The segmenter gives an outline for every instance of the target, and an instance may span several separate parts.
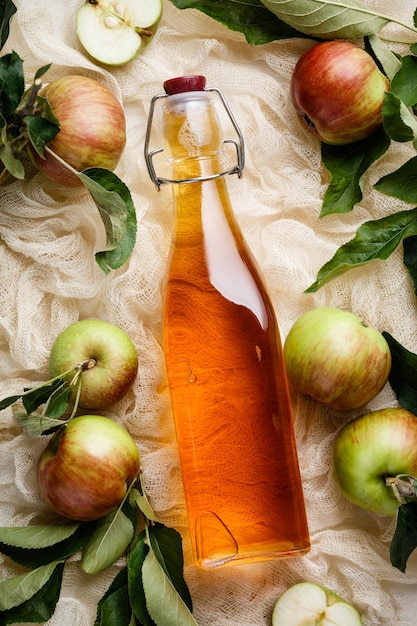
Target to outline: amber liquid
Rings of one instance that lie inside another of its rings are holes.
[[[165,299],[164,328],[166,362],[193,548],[196,563],[203,567],[300,555],[309,551],[310,544],[286,379],[278,330],[271,304],[233,217],[224,177],[210,181],[174,185],[177,223]],[[171,125],[167,125],[165,135],[173,153],[180,157],[175,161],[175,173],[177,177],[206,175],[218,169],[219,165],[215,157],[184,158],[177,132],[184,121],[177,114]]]

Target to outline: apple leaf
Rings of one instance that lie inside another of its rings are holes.
[[[13,414],[16,421],[26,432],[30,436],[37,436],[45,434],[50,434],[62,426],[64,420],[48,417],[47,415],[36,413],[28,414],[19,409],[16,404],[13,408]]]
[[[393,93],[389,92],[384,95],[383,108],[383,125],[386,132],[391,139],[398,142],[407,142],[412,141],[415,148],[417,149],[417,120],[406,105]]]
[[[188,588],[183,577],[183,567],[182,542],[181,537],[178,532],[159,523],[149,526],[148,540],[153,551],[159,563],[189,610],[192,611],[192,603]]]
[[[37,568],[26,573],[0,581],[0,623],[1,621],[1,612],[5,611],[18,606],[31,598],[47,584],[52,574],[61,561],[55,561]]]
[[[197,626],[197,623],[187,606],[179,595],[164,569],[156,557],[154,552],[150,550],[144,560],[142,568],[143,585],[146,601],[147,608],[152,618],[157,626]]]
[[[0,610],[0,624],[3,626],[10,624],[34,622],[39,623],[46,623],[52,616],[55,610],[61,589],[64,564],[59,561],[56,565],[52,564],[46,568],[40,568],[38,572],[30,572],[21,576],[0,582],[0,598],[3,599],[8,591],[4,591],[2,586],[4,583],[8,590],[15,590],[15,598],[24,595],[23,591],[27,591],[29,595],[28,599],[8,609]],[[39,585],[39,581],[44,582],[43,586],[36,590]]]
[[[231,30],[243,33],[248,43],[252,45],[260,45],[276,40],[305,36],[281,20],[264,6],[260,0],[247,0],[243,3],[232,0],[224,0],[217,2],[198,0],[170,0],[179,9],[186,9],[193,8],[199,10],[222,24]]]
[[[404,263],[412,280],[412,281],[416,295],[417,295],[417,236],[412,236],[403,241]]]
[[[107,250],[96,253],[96,261],[104,272],[108,274],[111,269],[117,269],[127,261],[131,254],[135,245],[137,224],[135,207],[128,187],[112,172],[103,168],[89,168],[78,174],[78,175],[91,194],[97,206],[106,231],[107,241]]]
[[[25,90],[25,81],[22,60],[17,53],[13,52],[0,58],[0,111],[4,119],[11,115],[17,108],[21,100]]]
[[[385,42],[382,41],[381,38],[374,34],[373,34],[365,38],[365,49],[374,57],[376,62],[380,67],[381,71],[385,73],[391,82],[402,67],[401,59],[393,52],[389,49]]]
[[[129,597],[127,567],[123,567],[116,576],[105,594],[100,600],[97,607],[97,614],[94,626],[135,626],[136,622],[134,619]]]
[[[398,98],[407,106],[413,107],[417,102],[417,58],[413,56],[403,56],[401,60],[401,66],[399,70],[392,79],[390,90]]]
[[[0,0],[0,49],[2,49],[8,38],[10,29],[10,22],[17,9],[12,0]]]
[[[143,530],[138,536],[128,557],[127,562],[128,584],[128,589],[130,601],[133,611],[137,619],[142,626],[155,626],[155,622],[151,618],[147,609],[142,576],[142,569],[145,558],[149,551],[149,547],[145,542],[146,533]]]
[[[133,539],[134,531],[134,527],[130,519],[119,508],[107,515],[99,521],[93,533],[84,546],[82,555],[81,566],[84,571],[89,574],[96,574],[102,571],[111,565],[124,554]]]
[[[363,176],[370,166],[386,152],[390,144],[390,140],[382,128],[371,137],[359,142],[343,146],[330,145],[322,143],[321,150],[322,161],[331,175],[331,179],[324,196],[320,217],[336,213],[343,213],[351,211],[356,203],[362,200]]]
[[[390,556],[391,564],[405,574],[408,558],[417,546],[417,502],[413,501],[400,505],[398,510],[396,528],[390,546]]]
[[[282,20],[303,33],[326,39],[357,39],[377,32],[392,20],[387,16],[381,15],[356,0],[339,0],[333,3],[326,0],[262,0],[263,4],[273,13]]]
[[[41,567],[50,563],[66,559],[82,548],[86,542],[92,531],[93,526],[89,523],[78,525],[68,537],[59,539],[62,532],[59,526],[45,526],[43,530],[46,534],[49,528],[51,536],[51,544],[41,547],[36,547],[39,540],[39,529],[32,531],[36,527],[21,528],[19,540],[23,544],[25,540],[27,545],[20,545],[14,546],[7,543],[7,534],[4,542],[2,532],[5,528],[0,530],[0,552],[4,554],[20,565],[32,569]],[[32,536],[33,538],[33,546],[28,546],[27,544]],[[28,531],[25,537],[25,530],[29,530]]]
[[[317,274],[316,281],[304,291],[308,293],[315,292],[323,285],[353,268],[357,268],[377,259],[386,260],[397,248],[403,239],[417,234],[417,208],[398,212],[379,219],[366,222],[359,227],[354,238],[340,247],[330,261],[324,264]]]
[[[16,547],[29,549],[49,547],[70,537],[76,532],[80,525],[79,523],[68,523],[70,524],[52,525],[37,525],[21,527],[0,527],[0,544],[5,544]]]
[[[400,404],[407,410],[417,415],[417,355],[403,347],[394,337],[384,330],[383,334],[390,348],[392,360],[392,364],[389,378],[389,382]]]
[[[405,202],[412,204],[417,203],[417,157],[412,157],[395,171],[379,179],[374,186],[376,190],[390,196],[396,197]]]

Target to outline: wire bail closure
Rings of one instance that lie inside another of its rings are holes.
[[[244,147],[244,141],[243,136],[232,112],[220,89],[216,88],[205,88],[204,92],[214,92],[220,99],[233,126],[238,138],[223,139],[223,143],[229,143],[234,145],[236,150],[237,161],[236,165],[219,173],[206,176],[182,179],[172,179],[157,176],[153,162],[153,157],[164,150],[162,147],[151,150],[149,148],[153,119],[156,103],[161,99],[169,97],[169,94],[162,94],[153,97],[151,101],[144,147],[144,155],[149,175],[155,185],[157,191],[160,191],[160,186],[164,184],[175,184],[199,182],[216,179],[226,175],[238,174],[239,179],[242,175],[245,160]]]

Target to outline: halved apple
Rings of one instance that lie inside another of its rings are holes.
[[[153,35],[156,29],[162,13],[162,0],[88,0],[78,9],[76,21],[77,34],[82,45],[91,57],[104,64],[117,66],[122,65],[134,59],[144,45],[144,41]]]
[[[292,586],[281,595],[275,605],[272,616],[272,626],[362,626],[363,622],[357,609],[335,593],[323,586],[308,582],[302,582]]]

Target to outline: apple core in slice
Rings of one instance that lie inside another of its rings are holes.
[[[86,51],[96,60],[107,65],[122,65],[135,58],[144,44],[145,40],[152,36],[162,13],[162,0],[88,0],[77,12],[76,26],[79,39]]]
[[[320,585],[308,582],[302,582],[292,586],[281,595],[275,605],[272,616],[272,626],[362,626],[363,622],[356,608],[325,587]]]

